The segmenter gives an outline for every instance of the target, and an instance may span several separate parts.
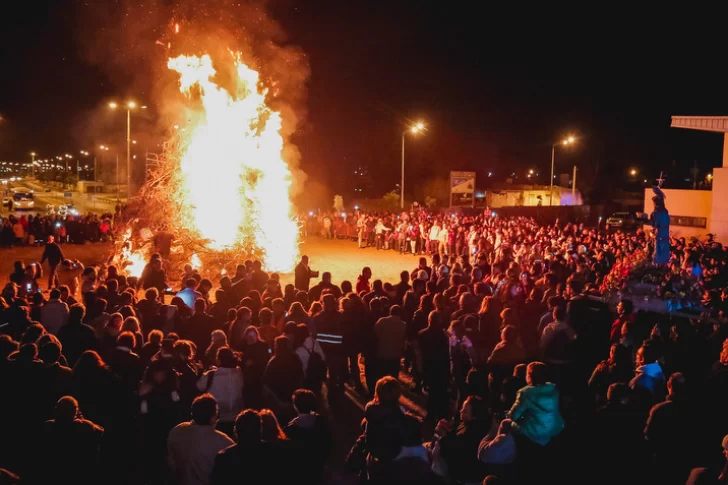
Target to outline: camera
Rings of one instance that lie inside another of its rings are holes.
[[[319,276],[319,271],[311,271],[311,277],[314,278],[318,278]]]

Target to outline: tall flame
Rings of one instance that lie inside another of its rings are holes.
[[[210,55],[169,58],[168,67],[180,74],[180,89],[191,101],[189,123],[180,134],[182,138],[180,161],[182,188],[180,195],[184,200],[180,222],[182,226],[208,240],[211,248],[217,250],[231,249],[246,250],[253,248],[260,254],[267,269],[286,272],[292,270],[298,255],[298,226],[293,214],[289,193],[292,180],[291,172],[282,157],[284,142],[280,132],[282,124],[281,114],[270,109],[265,102],[267,90],[261,87],[258,73],[244,64],[238,54],[232,54],[233,79],[225,82],[226,88],[216,82],[216,72]]]
[[[120,261],[123,271],[129,275],[127,276],[141,277],[145,264],[144,253],[134,250],[132,240],[132,234],[131,229],[128,229],[122,237],[122,248]]]

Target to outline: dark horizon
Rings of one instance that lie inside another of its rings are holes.
[[[686,11],[670,21],[632,12],[581,19],[554,10],[530,22],[520,14],[505,14],[485,7],[440,9],[418,2],[303,2],[281,0],[269,2],[270,16],[280,24],[287,45],[298,46],[306,55],[310,70],[305,120],[292,138],[301,153],[301,167],[310,179],[352,198],[353,171],[365,166],[371,175],[370,197],[392,190],[399,181],[401,134],[408,120],[424,120],[429,127],[425,136],[407,139],[407,177],[409,189],[447,175],[448,170],[476,170],[479,187],[487,186],[487,171],[500,181],[511,173],[522,174],[521,184],[529,168],[541,172],[540,182],[548,182],[551,143],[569,134],[579,137],[577,145],[567,150],[557,150],[556,173],[567,173],[575,163],[591,186],[629,183],[628,170],[637,167],[639,183],[675,166],[670,186],[683,182],[695,162],[703,174],[721,163],[722,136],[669,128],[671,115],[728,115],[728,99],[723,95],[720,30],[705,10],[697,21]],[[111,100],[140,86],[134,70],[114,76],[82,52],[78,29],[84,29],[83,38],[92,40],[104,24],[78,23],[90,6],[78,0],[71,5],[48,1],[43,6],[19,4],[0,21],[0,41],[7,47],[0,55],[3,74],[0,78],[0,159],[29,161],[31,151],[39,152],[39,158],[91,149],[100,142],[123,144],[122,117],[99,124],[89,115]]]

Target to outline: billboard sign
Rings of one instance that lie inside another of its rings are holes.
[[[475,172],[470,172],[450,171],[450,207],[461,207],[474,206],[474,198],[476,174]]]

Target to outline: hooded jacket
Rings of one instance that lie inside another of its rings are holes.
[[[665,397],[665,379],[660,363],[654,362],[649,364],[637,367],[635,376],[630,382],[630,388],[634,390],[637,387],[641,387],[646,389],[652,394],[654,399],[658,401]]]
[[[510,411],[510,417],[514,422],[513,431],[542,446],[547,445],[551,439],[559,434],[565,426],[559,411],[559,394],[554,383],[547,383],[539,386],[527,386],[519,390],[514,404]]]

